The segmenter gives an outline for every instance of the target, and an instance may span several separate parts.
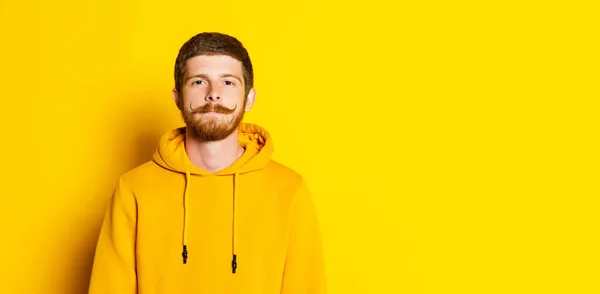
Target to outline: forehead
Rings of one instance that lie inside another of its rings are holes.
[[[190,58],[186,62],[186,75],[201,74],[233,74],[241,76],[243,71],[242,67],[242,63],[238,60],[230,56],[226,55],[201,55]]]

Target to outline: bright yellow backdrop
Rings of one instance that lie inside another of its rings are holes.
[[[191,36],[202,31],[218,31],[235,35],[248,47],[255,66],[257,103],[246,120],[268,127],[275,140],[275,158],[304,174],[312,187],[322,221],[331,293],[600,293],[598,91],[598,7],[583,1],[308,1],[22,1],[0,2],[2,158],[0,270],[0,293],[84,294],[87,289],[94,247],[105,206],[119,175],[149,159],[161,134],[182,124],[171,97],[173,67],[178,48]]]

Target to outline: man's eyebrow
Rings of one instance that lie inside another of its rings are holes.
[[[220,75],[221,78],[226,77],[230,77],[236,79],[241,82],[242,80],[241,78],[234,74],[224,74]]]
[[[196,75],[191,75],[186,77],[185,81],[187,81],[194,78],[202,78],[207,79],[208,77],[204,74],[194,74]]]
[[[187,81],[194,78],[201,78],[208,79],[208,76],[204,74],[196,74],[188,76],[185,80]],[[221,78],[228,77],[236,79],[241,82],[242,80],[241,78],[234,74],[222,74],[218,77]]]

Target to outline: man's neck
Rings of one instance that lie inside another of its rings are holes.
[[[244,151],[244,148],[239,145],[238,136],[237,132],[234,132],[223,140],[219,141],[203,141],[195,137],[188,131],[186,134],[185,144],[186,142],[186,151],[191,162],[195,166],[210,172],[216,172],[231,166],[236,160],[240,158]]]

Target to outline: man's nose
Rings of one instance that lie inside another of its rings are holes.
[[[206,98],[207,101],[216,102],[214,101],[219,101],[221,98],[220,92],[218,88],[219,87],[213,86],[210,89]]]

